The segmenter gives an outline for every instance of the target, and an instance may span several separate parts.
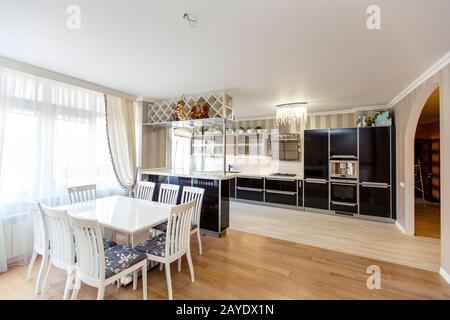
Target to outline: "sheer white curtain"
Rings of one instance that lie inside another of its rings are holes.
[[[106,138],[106,126],[103,94],[22,73],[7,69],[0,69],[0,271],[5,271],[7,264],[25,261],[32,248],[32,234],[27,212],[26,199],[34,199],[48,205],[58,205],[68,202],[66,187],[87,184],[96,184],[99,196],[121,192],[113,173]]]
[[[105,95],[106,100],[107,126],[110,152],[117,180],[124,190],[132,190],[135,184],[137,164],[136,158],[135,115],[136,102],[115,96]]]

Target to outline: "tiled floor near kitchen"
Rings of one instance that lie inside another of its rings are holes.
[[[204,237],[204,255],[199,257],[196,242],[193,237],[193,256],[196,275],[196,281],[191,283],[185,259],[181,273],[176,272],[175,264],[172,268],[174,299],[450,299],[450,287],[437,273],[361,257],[243,232],[230,230],[225,238]],[[25,281],[26,266],[17,266],[0,275],[0,299],[39,299],[34,294],[34,279]],[[149,274],[148,287],[149,299],[167,299],[167,293],[164,273],[153,269]],[[142,299],[141,283],[134,292],[131,285],[122,290],[110,285],[106,291],[105,299]],[[51,280],[45,299],[61,299],[65,280],[63,272],[56,272]],[[381,290],[368,290],[366,284],[368,274],[366,274],[367,267],[374,264],[381,267]],[[78,299],[95,299],[97,293],[90,287],[82,286]]]

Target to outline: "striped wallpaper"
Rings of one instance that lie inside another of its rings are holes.
[[[307,120],[306,129],[315,129],[338,128],[343,128],[356,127],[358,117],[358,113],[345,113],[343,114],[319,115],[310,115]],[[269,131],[272,129],[278,128],[278,124],[277,124],[275,119],[264,119],[262,120],[249,120],[239,121],[232,127],[236,128],[243,127],[244,129],[253,128],[259,126]],[[287,131],[296,132],[301,131],[297,125],[295,128],[291,128]]]

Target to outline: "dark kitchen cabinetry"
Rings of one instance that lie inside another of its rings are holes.
[[[232,179],[230,179],[230,198],[236,198],[236,178]]]
[[[326,180],[316,181],[308,180],[308,179],[304,181],[304,207],[311,208],[327,210],[329,209],[329,184]]]
[[[153,201],[157,201],[158,199],[159,192],[160,188],[160,184],[167,183],[169,183],[169,178],[168,176],[158,175],[149,175],[148,177],[148,181],[153,182],[156,184],[155,189],[153,196]]]
[[[304,178],[321,179],[328,179],[328,175],[329,145],[329,130],[304,130]]]
[[[266,178],[265,183],[265,203],[273,203],[286,205],[297,206],[297,180],[280,179],[270,178]]]
[[[359,128],[359,177],[360,182],[383,183],[390,184],[391,174],[391,127],[368,127],[368,128]]]
[[[236,184],[236,198],[245,200],[260,201],[260,202],[264,201],[264,178],[238,177]]]
[[[229,225],[229,180],[214,180],[193,178],[193,186],[196,187],[205,189],[202,207],[200,225],[202,229],[210,230],[219,233],[225,230]]]
[[[386,186],[378,186],[374,187],[369,185],[361,184],[360,187],[360,214],[363,215],[379,217],[386,218],[391,218],[391,192],[390,187]]]
[[[358,158],[358,132],[357,128],[348,128],[344,129],[330,129],[330,158]]]

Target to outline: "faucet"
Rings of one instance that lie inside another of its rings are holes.
[[[228,172],[231,172],[231,168],[233,168],[233,165],[229,164],[228,167]]]

